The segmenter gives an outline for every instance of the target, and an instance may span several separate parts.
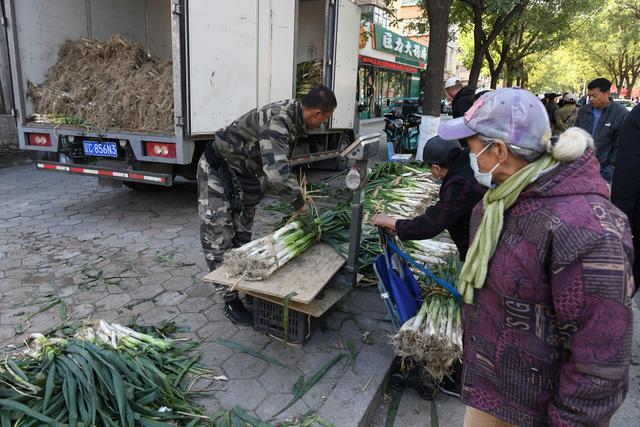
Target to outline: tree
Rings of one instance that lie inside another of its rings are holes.
[[[590,63],[590,59],[570,44],[567,43],[552,51],[533,54],[525,59],[525,65],[528,70],[528,77],[529,89],[535,93],[561,92],[582,93],[586,83],[597,77],[598,73],[593,68]]]
[[[528,79],[530,66],[526,59],[532,55],[548,52],[558,48],[572,38],[574,33],[581,30],[581,26],[594,14],[594,10],[600,9],[604,0],[528,0],[522,11],[511,19],[509,23],[505,25],[502,31],[490,45],[485,54],[488,67],[488,72],[491,76],[491,87],[495,89],[499,79],[503,78],[505,86],[512,86],[515,81],[518,85],[525,86]],[[467,25],[467,32],[476,30]],[[476,53],[474,42],[474,53]]]
[[[440,103],[442,95],[442,83],[444,75],[448,37],[448,32],[449,18],[452,2],[452,0],[423,0],[423,9],[426,13],[429,27],[429,40],[428,51],[429,55],[425,79],[425,91],[423,99],[423,114],[428,116],[439,117],[441,108]]]
[[[447,45],[449,37],[449,22],[452,0],[424,0],[420,3],[422,10],[421,17],[412,21],[407,27],[424,35],[428,30],[429,38],[427,68],[422,82],[424,87],[423,100],[423,114],[420,129],[420,141],[417,153],[416,160],[422,160],[422,149],[427,140],[436,134],[441,112],[440,101],[442,97]]]
[[[469,79],[469,85],[476,86],[482,69],[484,60],[490,47],[511,21],[521,14],[529,1],[525,0],[458,0],[454,15],[455,21],[463,28],[472,28],[474,44],[474,50]]]
[[[640,75],[640,24],[636,9],[629,6],[640,6],[638,1],[629,1],[622,3],[612,0],[608,0],[606,7],[597,14],[591,22],[591,31],[582,32],[573,46],[587,55],[591,61],[591,66],[602,76],[607,77],[613,81],[619,91],[626,86],[630,94]]]

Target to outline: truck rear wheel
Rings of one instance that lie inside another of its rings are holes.
[[[341,152],[348,148],[352,141],[350,135],[347,133],[341,133],[339,138],[338,145],[338,150]],[[341,171],[345,170],[348,166],[348,159],[343,159],[337,156],[335,168],[337,171]]]

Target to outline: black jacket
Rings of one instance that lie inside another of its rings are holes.
[[[452,98],[452,114],[453,118],[457,118],[463,116],[466,111],[471,107],[475,100],[475,88],[471,86],[465,86]]]
[[[619,131],[628,112],[623,106],[618,103],[611,101],[609,106],[603,110],[594,135],[592,134],[594,117],[592,104],[587,104],[579,109],[576,126],[586,131],[593,136],[596,151],[596,155],[601,165],[605,165],[614,166],[617,152],[617,140]]]
[[[545,104],[545,109],[547,112],[551,125],[555,125],[556,123],[555,117],[555,113],[559,108],[558,104],[552,103],[547,103],[549,104]]]
[[[434,237],[446,229],[457,247],[462,261],[464,260],[469,247],[469,235],[470,219],[473,208],[482,198],[486,189],[476,181],[469,163],[469,151],[466,149],[461,151],[450,167],[440,189],[438,202],[427,208],[424,214],[410,220],[397,220],[396,225],[397,236],[402,240],[420,240]]]
[[[628,115],[620,130],[617,141],[619,151],[615,165],[611,190],[611,201],[627,215],[631,223],[635,253],[634,268],[634,276],[636,283],[636,290],[640,282],[640,105],[636,105]]]

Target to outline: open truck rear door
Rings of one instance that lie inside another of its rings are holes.
[[[331,86],[339,103],[331,119],[331,127],[335,129],[353,129],[356,112],[356,89],[357,85],[358,49],[361,11],[359,7],[349,0],[339,0],[335,19],[336,27],[334,32],[335,36],[334,51],[327,51],[332,67]]]
[[[273,101],[291,98],[294,85],[294,52],[296,0],[265,1],[255,0],[237,0],[214,7],[209,0],[187,0],[186,5],[187,84],[188,134],[194,137],[209,135],[232,122],[247,111]]]

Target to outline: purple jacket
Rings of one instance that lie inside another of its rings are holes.
[[[483,288],[477,292],[474,304],[465,306],[464,369],[462,399],[465,403],[510,423],[521,426],[604,426],[623,401],[627,391],[632,334],[632,314],[629,296],[633,287],[631,261],[633,257],[630,229],[626,216],[608,201],[608,188],[600,176],[598,162],[591,150],[577,161],[560,166],[525,189],[514,206],[505,213],[503,230],[495,253],[490,262],[487,280]],[[471,235],[475,234],[482,215],[481,203],[475,210],[472,218]]]

